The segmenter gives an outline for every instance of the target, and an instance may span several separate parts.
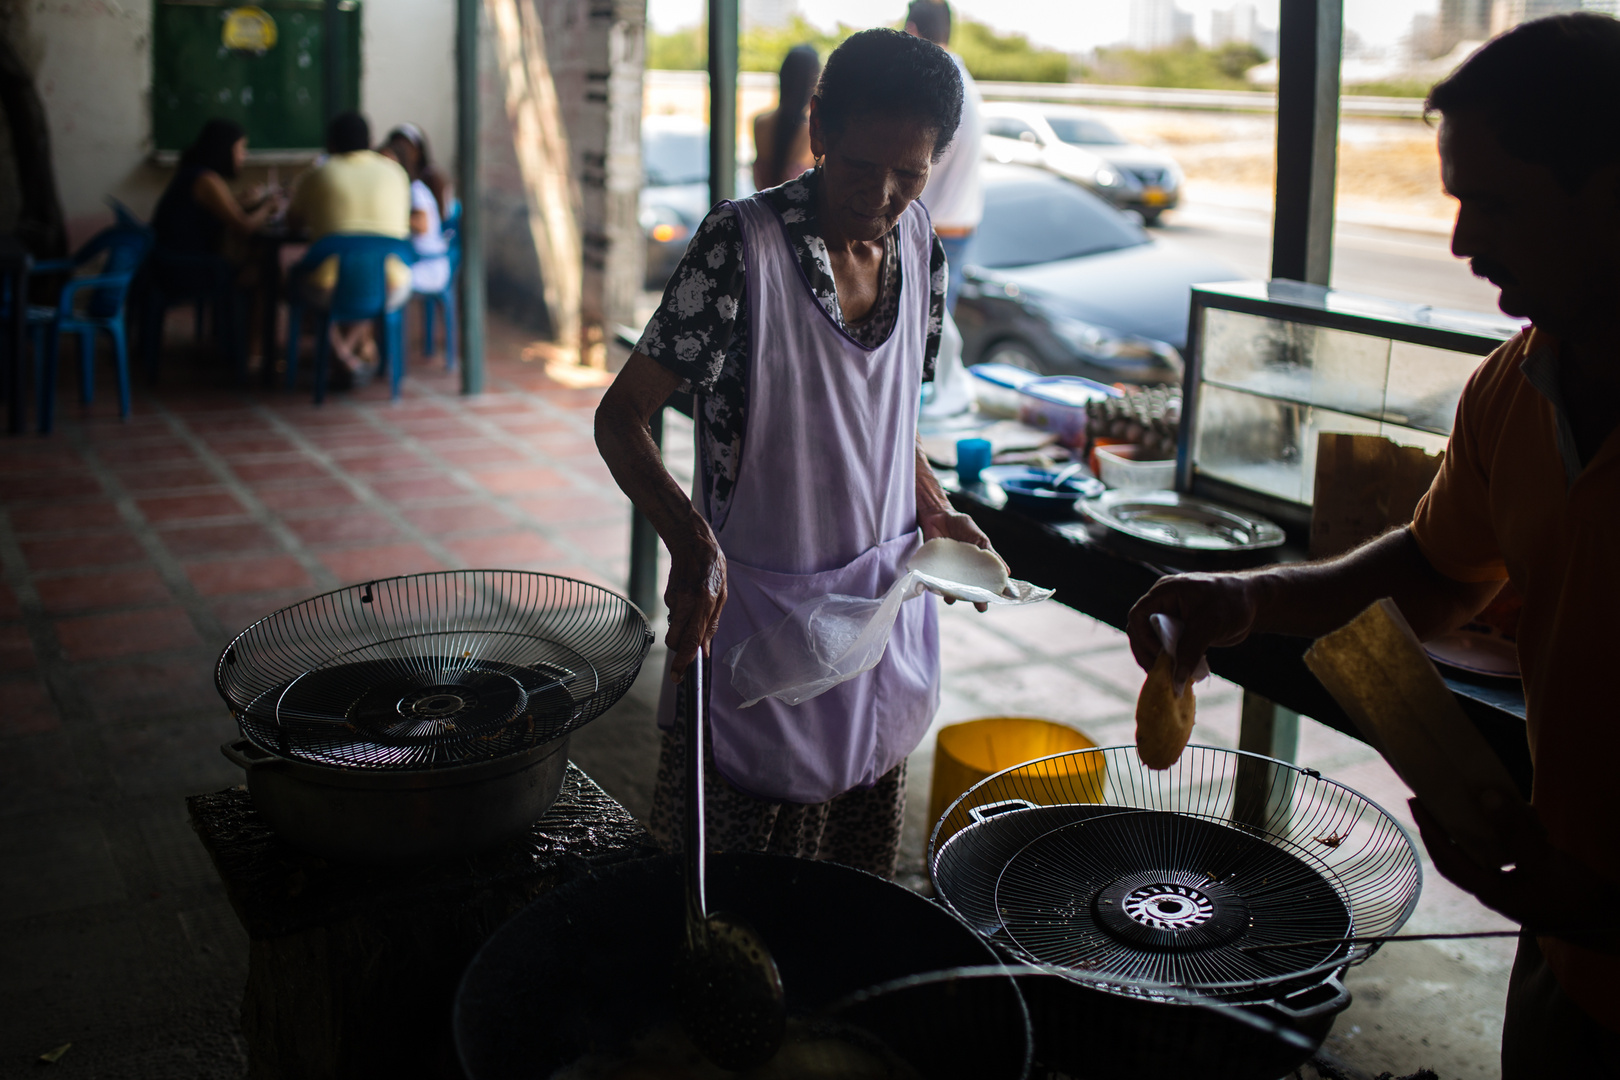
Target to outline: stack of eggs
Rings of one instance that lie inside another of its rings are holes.
[[[1182,410],[1181,389],[1172,385],[1130,388],[1122,395],[1088,403],[1087,432],[1094,445],[1099,442],[1135,445],[1139,447],[1138,460],[1161,460],[1175,457]]]

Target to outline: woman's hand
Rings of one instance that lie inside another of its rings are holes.
[[[700,649],[707,655],[727,597],[726,560],[709,525],[700,515],[692,513],[689,541],[671,550],[672,567],[664,598],[670,616],[666,644],[673,655],[672,678],[678,683]]]
[[[991,542],[969,515],[946,508],[919,513],[917,520],[925,541],[941,537],[968,543],[985,550],[992,550]]]
[[[919,513],[919,526],[923,533],[924,541],[942,537],[970,544],[985,550],[993,550],[989,539],[968,515],[946,508]],[[976,603],[975,608],[982,613],[988,610],[988,604]],[[943,600],[948,605],[955,604],[956,598],[947,596]]]

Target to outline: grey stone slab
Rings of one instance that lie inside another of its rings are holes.
[[[1368,962],[1351,970],[1346,982],[1355,997],[1349,1009],[1338,1017],[1324,1047],[1368,1074],[1407,1075],[1428,1067],[1447,1080],[1493,1080],[1500,1075],[1499,1049],[1507,981],[1506,972],[1488,972],[1459,960],[1430,943],[1387,945]]]
[[[243,773],[219,754],[220,745],[240,736],[235,722],[218,709],[181,716],[166,717],[106,727],[103,732],[109,765],[123,796],[137,798],[160,796],[179,798],[200,791],[216,790],[243,782]]]
[[[161,811],[140,817],[137,828],[150,856],[151,883],[155,888],[164,892],[213,887],[219,885],[219,879],[205,849],[190,825],[183,801],[175,799]]]
[[[940,614],[941,669],[946,673],[1021,663],[1028,653],[1024,647],[1002,635],[986,617],[987,613],[979,613],[969,606],[937,604]]]
[[[1054,663],[1032,663],[963,674],[953,679],[952,690],[970,696],[986,709],[982,715],[1030,716],[1083,725],[1087,722],[1109,719],[1131,712],[1133,703],[1121,700],[1116,693],[1096,686]]]
[[[68,911],[123,900],[127,890],[100,822],[91,815],[52,813],[11,817],[0,832],[0,880],[7,883],[0,891],[0,922],[48,913]]]
[[[74,751],[71,736],[62,730],[40,734],[11,737],[0,741],[0,818],[56,808],[66,808],[77,804],[83,799],[85,781]]]
[[[1049,601],[1026,606],[993,608],[984,614],[987,626],[1002,635],[1022,645],[1036,656],[1061,656],[1113,645],[1123,641],[1123,634],[1109,626],[1054,601]]]

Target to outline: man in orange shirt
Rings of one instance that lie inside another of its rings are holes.
[[[1183,684],[1207,647],[1235,644],[1256,631],[1317,637],[1342,625],[1379,597],[1392,596],[1420,638],[1434,636],[1466,623],[1510,579],[1525,601],[1517,631],[1534,779],[1534,822],[1505,818],[1498,824],[1516,860],[1511,869],[1481,867],[1468,859],[1414,799],[1413,810],[1434,864],[1445,876],[1525,927],[1510,982],[1502,1048],[1503,1078],[1620,1076],[1620,924],[1612,902],[1620,895],[1620,810],[1610,793],[1620,742],[1612,626],[1620,613],[1620,229],[1620,21],[1591,12],[1530,21],[1490,42],[1432,91],[1427,105],[1442,115],[1439,142],[1444,187],[1460,204],[1451,249],[1501,290],[1500,307],[1533,323],[1483,362],[1462,395],[1447,455],[1411,526],[1392,531],[1335,560],[1221,575],[1186,574],[1163,579],[1133,608],[1128,628],[1136,658],[1150,668],[1161,648],[1147,618],[1162,611],[1185,624],[1174,677]]]

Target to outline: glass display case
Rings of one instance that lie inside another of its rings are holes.
[[[1183,425],[1177,459],[1177,490],[1256,510],[1292,530],[1308,526],[1314,484],[1317,435],[1326,431],[1382,435],[1396,443],[1443,450],[1463,385],[1482,359],[1522,325],[1506,316],[1449,311],[1350,294],[1296,281],[1211,284],[1193,288],[1183,395]]]

